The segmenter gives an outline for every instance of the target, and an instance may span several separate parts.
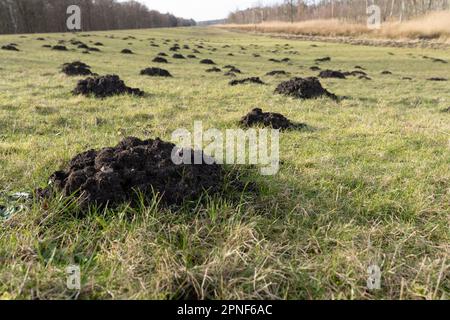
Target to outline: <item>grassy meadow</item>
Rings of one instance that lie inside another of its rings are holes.
[[[449,77],[450,64],[434,62],[426,56],[450,61],[450,52],[427,49],[371,47],[278,39],[211,28],[181,28],[17,36],[0,36],[0,45],[16,42],[21,52],[0,50],[0,205],[10,207],[12,194],[46,186],[49,176],[66,165],[73,156],[88,149],[115,145],[125,136],[170,140],[172,132],[178,128],[192,129],[194,121],[203,121],[204,128],[239,128],[239,119],[254,107],[283,114],[294,121],[308,124],[308,130],[282,132],[280,144],[281,169],[276,176],[263,176],[244,166],[235,168],[257,184],[258,193],[243,193],[241,197],[210,197],[206,201],[181,208],[166,208],[156,205],[134,208],[124,205],[115,210],[93,210],[82,219],[71,216],[72,205],[63,200],[46,203],[21,201],[10,218],[0,218],[0,298],[9,299],[448,299],[450,290],[449,256],[450,248],[450,113],[441,111],[450,107],[449,82],[426,81],[432,77]],[[315,59],[330,56],[332,61],[319,64],[322,69],[352,71],[356,65],[362,66],[373,80],[347,79],[320,79],[323,87],[343,98],[339,103],[329,99],[301,100],[274,94],[275,85],[290,78],[286,76],[268,77],[266,73],[273,70],[286,70],[294,77],[317,76],[310,68]],[[144,97],[120,96],[101,100],[70,94],[82,77],[69,77],[60,72],[61,64],[78,60],[85,62],[98,74],[118,74],[128,86],[140,88],[148,94]],[[213,59],[219,68],[231,64],[242,70],[238,78],[260,76],[268,85],[243,85],[232,87],[224,73],[205,73],[209,66],[199,64],[199,59],[175,60],[168,48],[176,42],[192,48],[179,50],[184,55],[191,54],[196,44],[204,43],[197,57]],[[91,46],[98,41],[102,42],[101,51],[85,54],[68,43],[69,52],[52,51],[41,46],[75,38]],[[82,288],[78,293],[67,289],[65,268],[72,263],[81,266]],[[381,290],[367,290],[368,266],[378,264],[382,270]],[[174,78],[141,77],[139,71],[152,65],[169,70]],[[170,64],[157,65],[151,61],[160,52],[167,52]],[[268,62],[270,58],[280,59],[291,58],[291,63]],[[134,55],[120,54],[123,48],[133,49]],[[149,46],[151,37],[160,47]],[[381,75],[387,69],[392,75]]]

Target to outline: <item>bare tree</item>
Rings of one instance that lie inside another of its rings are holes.
[[[264,12],[264,19],[256,19],[259,21],[273,20],[293,22],[314,19],[324,19],[335,18],[345,20],[360,22],[365,21],[367,17],[366,12],[367,7],[373,4],[378,5],[382,10],[382,21],[398,19],[403,21],[415,16],[425,14],[432,11],[449,9],[449,0],[346,0],[284,0],[281,4],[262,7],[260,3],[256,7],[230,13],[228,21],[231,23],[249,23],[248,21],[252,20],[254,10],[260,11]]]

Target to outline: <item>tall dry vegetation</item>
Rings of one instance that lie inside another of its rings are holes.
[[[377,33],[390,38],[409,38],[446,39],[450,39],[450,12],[446,11],[444,12],[433,12],[421,17],[401,23],[390,23],[383,25],[382,29]]]
[[[340,36],[365,37],[376,37],[396,39],[436,39],[445,41],[450,39],[450,12],[444,11],[433,12],[418,18],[403,22],[386,22],[382,24],[381,29],[375,30],[368,29],[367,24],[346,22],[338,19],[329,19],[311,20],[291,23],[280,21],[265,22],[257,24],[233,24],[221,25],[220,27],[235,30],[264,32],[262,33],[282,33],[300,35],[325,36],[336,37]]]
[[[327,20],[312,20],[301,22],[290,23],[281,21],[264,22],[259,24],[235,24],[219,25],[219,27],[230,29],[246,31],[253,31],[267,33],[285,33],[299,35],[330,36],[353,36],[362,34],[370,31],[364,25],[352,23],[345,23],[336,19],[331,19]]]
[[[250,8],[233,12],[228,16],[228,22],[236,24],[252,24],[271,21],[300,22],[307,20],[337,19],[354,22],[364,23],[367,18],[367,7],[374,4],[380,8],[381,22],[387,22],[396,20],[402,22],[418,16],[421,16],[434,11],[450,10],[450,0],[285,0],[273,5],[256,5]]]
[[[393,38],[421,38],[434,39],[441,38],[448,39],[450,32],[450,0],[285,0],[280,3],[268,6],[256,5],[251,8],[230,13],[228,20],[228,28],[264,32],[327,36],[371,36]],[[371,5],[379,6],[382,26],[381,30],[372,30],[367,27],[367,8]]]

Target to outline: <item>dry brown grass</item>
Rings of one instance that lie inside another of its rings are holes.
[[[302,22],[294,23],[275,21],[258,24],[241,25],[237,24],[220,25],[219,27],[238,30],[249,31],[254,31],[266,33],[284,33],[300,35],[329,36],[357,36],[371,31],[366,26],[358,24],[345,23],[335,19],[333,20],[311,20]]]
[[[377,34],[391,38],[404,38],[415,39],[419,38],[447,40],[450,39],[450,12],[434,12],[422,17],[402,23],[393,23],[385,24]]]
[[[395,22],[384,23],[379,30],[370,30],[366,25],[353,23],[344,22],[336,19],[322,20],[312,20],[294,23],[275,21],[258,24],[241,25],[237,24],[219,25],[218,27],[234,30],[251,31],[255,31],[265,33],[284,33],[298,35],[323,36],[330,37],[370,37],[396,39],[432,39],[447,42],[450,38],[450,12],[435,12],[403,23]]]

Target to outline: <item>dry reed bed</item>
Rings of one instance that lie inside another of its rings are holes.
[[[257,24],[252,24],[242,25],[236,24],[218,25],[217,27],[233,30],[250,31],[265,33],[283,33],[297,35],[319,36],[332,37],[367,37],[394,39],[424,39],[450,43],[450,12],[434,12],[422,17],[417,18],[403,23],[395,22],[383,23],[380,29],[373,30],[362,24],[344,22],[336,19],[324,20],[312,20],[294,23],[276,21]]]

